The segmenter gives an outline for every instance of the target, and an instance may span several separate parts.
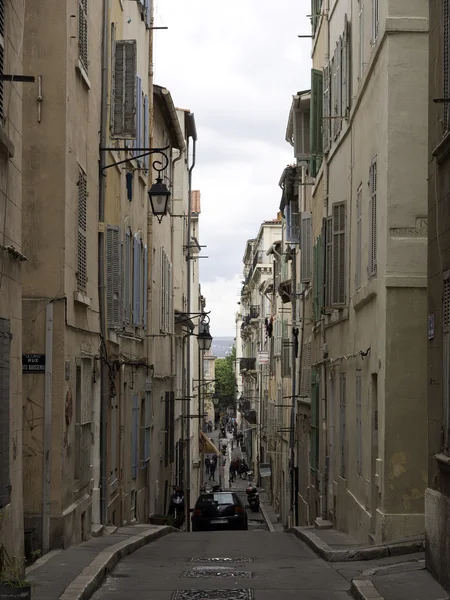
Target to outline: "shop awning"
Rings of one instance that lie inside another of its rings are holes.
[[[199,444],[200,446],[200,451],[205,454],[215,454],[220,455],[220,451],[219,451],[211,440],[201,431],[200,432]]]

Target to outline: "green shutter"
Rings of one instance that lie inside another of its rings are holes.
[[[323,117],[323,75],[322,71],[312,69],[311,78],[311,100],[310,123],[310,149],[311,155],[310,176],[315,177],[321,166],[323,149],[322,129]]]

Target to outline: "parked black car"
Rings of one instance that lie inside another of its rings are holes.
[[[230,492],[216,491],[218,492],[206,493],[200,495],[195,505],[192,516],[192,531],[219,530],[248,530],[248,519],[246,509],[236,493]]]

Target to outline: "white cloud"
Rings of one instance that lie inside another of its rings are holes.
[[[200,261],[202,287],[209,304],[214,303],[213,328],[222,335],[234,336],[234,319],[239,293],[235,283],[242,278],[242,258],[247,240],[256,236],[262,221],[274,218],[278,210],[281,194],[278,182],[282,171],[293,159],[292,149],[284,140],[292,94],[310,87],[310,41],[296,37],[311,30],[307,16],[311,9],[310,0],[228,0],[224,3],[213,0],[159,0],[156,9],[156,26],[169,26],[167,31],[155,30],[155,82],[168,88],[177,106],[190,109],[195,115],[198,134],[196,167],[193,172],[193,187],[202,191],[202,211],[200,225],[200,243],[207,246],[204,252],[210,259]]]

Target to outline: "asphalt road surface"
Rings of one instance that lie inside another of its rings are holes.
[[[320,559],[302,542],[292,534],[267,532],[262,530],[250,530],[246,532],[218,532],[174,533],[148,545],[122,560],[93,596],[94,600],[302,600],[349,600],[349,582],[328,564]]]

